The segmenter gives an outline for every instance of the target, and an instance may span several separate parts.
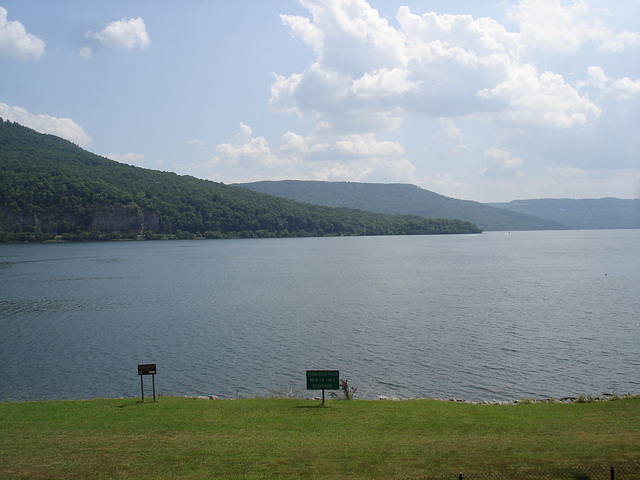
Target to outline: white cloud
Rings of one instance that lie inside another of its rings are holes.
[[[15,106],[11,107],[4,103],[0,103],[0,116],[7,120],[10,120],[33,129],[39,132],[51,134],[64,138],[80,146],[85,147],[90,146],[92,139],[84,131],[80,126],[68,118],[60,118],[42,114],[36,115],[30,113],[21,107]]]
[[[385,129],[396,130],[407,115],[418,114],[445,117],[475,113],[494,113],[493,119],[512,124],[557,129],[582,128],[598,118],[601,110],[587,98],[583,97],[558,74],[547,72],[540,74],[533,65],[521,63],[519,35],[508,31],[495,20],[464,15],[412,14],[408,7],[400,7],[396,17],[401,28],[394,28],[363,0],[337,0],[332,2],[301,2],[312,12],[312,19],[287,16],[284,21],[294,35],[311,45],[319,53],[316,61],[303,71],[286,77],[277,74],[271,86],[270,106],[273,110],[313,117],[334,131],[351,131],[355,133]]]
[[[203,146],[203,142],[200,140],[195,138],[185,142],[189,145],[198,145]]]
[[[327,135],[318,131],[305,138],[289,131],[282,137],[282,146],[279,151],[283,155],[295,160],[297,166],[311,172],[311,179],[331,181],[404,181],[415,176],[415,166],[404,157],[406,151],[400,143],[389,141],[378,141],[373,133],[340,135]]]
[[[404,46],[402,33],[389,25],[386,19],[382,18],[365,0],[338,0],[323,2],[308,0],[301,0],[302,5],[308,9],[312,15],[312,21],[299,16],[293,29],[290,15],[282,21],[291,28],[292,35],[297,36],[314,48],[319,54],[319,61],[330,70],[344,72],[355,78],[376,69],[398,67],[403,65]]]
[[[412,73],[408,70],[403,68],[395,68],[391,70],[384,68],[379,70],[375,70],[366,74],[352,82],[350,89],[356,96],[364,99],[385,97],[398,96],[410,91],[414,90],[420,86],[421,81],[415,82],[408,81],[407,77]]]
[[[590,66],[587,71],[590,78],[586,81],[580,82],[580,86],[590,85],[595,86],[605,93],[613,95],[618,100],[627,100],[635,98],[640,98],[640,79],[635,80],[625,77],[615,80],[606,76],[603,68],[599,66]]]
[[[85,46],[80,48],[78,52],[80,57],[84,60],[87,60],[92,58],[93,54],[92,48],[89,46]]]
[[[14,56],[24,61],[29,60],[37,60],[44,54],[45,48],[45,42],[33,34],[27,33],[25,28],[19,21],[8,21],[7,18],[8,13],[6,9],[0,6],[0,56]]]
[[[503,26],[493,19],[484,17],[476,19],[469,15],[453,15],[449,14],[439,15],[433,12],[418,15],[411,12],[407,6],[399,8],[396,17],[406,36],[406,45],[410,46],[409,58],[428,60],[455,58],[459,62],[473,65],[502,63],[501,54],[517,59],[520,46],[516,35],[507,31]]]
[[[400,159],[405,153],[405,149],[399,142],[385,141],[378,141],[373,133],[338,135],[328,135],[317,129],[312,135],[304,137],[292,132],[285,133],[281,139],[281,145],[278,152],[281,156],[290,158],[299,161],[326,161],[336,159],[349,160],[347,159],[365,160]]]
[[[575,52],[587,42],[595,42],[602,51],[613,52],[621,52],[628,48],[640,45],[640,37],[638,33],[625,30],[620,32],[605,23],[599,14],[590,8],[586,0],[563,1],[559,0],[520,0],[518,5],[508,11],[508,17],[516,20],[519,24],[523,43],[529,46],[542,48],[556,52],[570,53]]]
[[[211,166],[220,165],[246,168],[247,167],[273,167],[287,162],[281,160],[271,153],[267,140],[263,137],[253,137],[252,128],[240,122],[239,130],[236,136],[236,144],[226,143],[217,145],[216,149],[218,154],[206,164]]]
[[[323,32],[318,29],[310,22],[308,18],[284,14],[280,15],[283,25],[289,26],[292,36],[300,38],[305,43],[314,49],[319,54],[322,50],[324,36]]]
[[[533,151],[528,175],[547,164],[557,165],[561,156],[577,152],[585,139],[602,137],[603,123],[613,124],[601,95],[592,95],[593,82],[587,92],[572,70],[537,66],[550,65],[548,52],[528,55],[539,46],[529,29],[537,19],[525,13],[532,4],[525,0],[510,14],[521,22],[521,33],[511,32],[495,19],[435,13],[414,14],[408,7],[399,7],[393,25],[363,0],[301,1],[309,16],[281,16],[292,35],[311,47],[317,56],[306,67],[287,76],[275,74],[271,87],[270,108],[276,112],[296,113],[300,117],[317,121],[315,130],[308,137],[287,131],[276,154],[290,159],[309,178],[369,181],[401,172],[405,175],[400,181],[413,182],[427,187],[446,183],[450,193],[467,189],[472,177],[462,169],[471,162],[472,150],[480,147],[484,160],[481,183],[523,184],[523,159],[491,145],[490,135],[500,133],[501,140],[522,151]],[[550,23],[562,26],[570,52],[589,41],[610,52],[631,48],[635,34],[610,28],[583,4],[568,2],[551,2],[560,9]],[[601,88],[618,97],[635,95],[637,82],[627,78],[612,80],[601,74]],[[385,146],[375,138],[383,131],[411,141],[410,156],[429,150],[429,156],[418,160],[419,174],[398,141]],[[455,119],[464,117],[468,138],[466,147]],[[418,146],[415,136],[425,135],[436,144]],[[394,133],[405,127],[413,130],[414,138]],[[458,155],[455,165],[438,159]],[[579,66],[581,59],[573,55],[574,65]],[[531,135],[540,140],[532,146]],[[388,147],[389,155],[381,154]]]
[[[601,112],[600,108],[589,101],[588,97],[581,97],[575,89],[566,83],[561,75],[550,72],[545,72],[539,76],[534,66],[528,64],[521,67],[515,67],[511,69],[507,78],[502,82],[492,89],[485,89],[479,92],[481,98],[504,100],[507,106],[495,115],[499,120],[505,123],[531,127],[555,129],[564,129],[585,127],[600,116]]]
[[[388,96],[396,97],[416,86],[407,77],[410,72],[402,69],[406,62],[402,33],[394,28],[363,0],[349,0],[319,3],[303,0],[302,4],[311,12],[312,19],[296,16],[282,15],[283,24],[289,27],[291,34],[311,46],[318,55],[317,60],[301,73],[295,73],[287,77],[276,75],[272,84],[270,106],[275,111],[292,112],[316,118],[325,125],[327,130],[361,132],[368,128],[397,128],[400,113],[396,104],[387,109],[379,104],[380,99]]]
[[[377,141],[373,133],[368,133],[364,134],[356,134],[340,136],[336,139],[335,148],[336,153],[341,156],[349,156],[362,158],[381,157],[399,157],[404,155],[405,151],[401,144],[397,142],[383,141]]]
[[[252,138],[253,131],[252,131],[251,127],[240,122],[238,131],[236,135],[236,142],[239,144],[246,144],[251,142]]]
[[[281,138],[281,144],[278,153],[285,157],[289,158],[294,162],[299,162],[303,160],[309,160],[315,158],[322,158],[327,152],[331,151],[331,145],[327,142],[314,139],[313,136],[303,137],[293,132],[287,131]]]
[[[438,123],[442,130],[436,131],[435,138],[438,142],[449,145],[449,154],[451,155],[459,152],[459,149],[466,148],[462,143],[462,133],[454,124],[453,119],[442,117],[438,119]]]
[[[311,174],[310,179],[326,181],[378,182],[382,182],[386,183],[396,181],[405,181],[409,178],[414,178],[415,174],[415,166],[405,158],[396,158],[384,160],[377,158],[372,158],[366,159],[358,158],[351,161],[328,160],[318,163],[312,164],[310,170]]]
[[[121,48],[132,50],[137,47],[143,48],[150,45],[150,38],[147,32],[145,23],[141,17],[133,19],[123,19],[112,22],[102,30],[96,33],[88,32],[87,36],[90,36],[104,45],[114,49]]]
[[[256,137],[249,126],[241,122],[234,143],[225,143],[217,145],[217,155],[202,166],[216,168],[218,180],[231,178],[224,173],[231,169],[235,172],[248,171],[255,178],[290,178],[344,181],[403,181],[414,176],[415,166],[404,157],[405,151],[399,142],[377,140],[374,133],[338,135],[317,131],[306,137],[288,131],[282,135],[279,148],[273,153],[265,137]]]
[[[485,167],[480,172],[481,174],[493,177],[516,176],[520,176],[523,163],[522,159],[517,157],[512,157],[508,151],[502,150],[496,147],[493,147],[484,152]]]

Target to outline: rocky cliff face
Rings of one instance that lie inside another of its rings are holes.
[[[157,232],[159,228],[159,218],[153,211],[143,211],[134,207],[113,206],[107,208],[98,214],[92,216],[87,226],[85,220],[81,220],[66,212],[48,215],[27,214],[21,215],[9,214],[0,211],[0,226],[4,228],[13,229],[17,226],[26,227],[34,227],[38,230],[58,230],[61,224],[65,224],[72,228],[79,226],[88,231],[96,231],[108,233],[142,233],[146,231]]]
[[[93,216],[89,229],[104,232],[126,233],[150,231],[154,232],[158,231],[159,225],[159,220],[156,214],[150,211],[142,211],[138,209],[125,207],[113,207],[108,210],[99,214]]]

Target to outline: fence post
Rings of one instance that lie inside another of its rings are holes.
[[[610,480],[615,480],[615,470],[613,464],[610,469]]]
[[[460,472],[458,480],[463,480],[463,476],[462,472]]]

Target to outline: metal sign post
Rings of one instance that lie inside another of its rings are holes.
[[[138,374],[141,379],[141,392],[142,402],[144,402],[144,392],[143,375],[152,375],[153,393],[153,401],[156,402],[155,385],[156,364],[138,364]]]
[[[322,405],[325,405],[325,389],[331,390],[335,390],[339,389],[339,371],[335,370],[306,370],[307,390],[322,390]]]

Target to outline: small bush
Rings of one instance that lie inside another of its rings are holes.
[[[350,387],[348,384],[348,380],[344,379],[340,379],[340,391],[344,399],[345,400],[349,400],[353,399],[358,387]],[[334,398],[338,398],[339,394],[335,392],[330,392],[330,395]]]

